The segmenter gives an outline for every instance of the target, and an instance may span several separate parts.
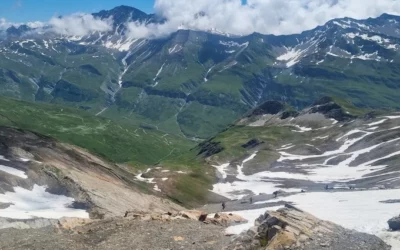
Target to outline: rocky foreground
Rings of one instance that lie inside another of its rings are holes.
[[[273,250],[290,249],[317,250],[321,249],[338,250],[348,249],[353,250],[384,250],[392,248],[375,236],[345,229],[330,222],[322,221],[311,215],[288,205],[276,212],[269,211],[259,217],[255,223],[254,227],[238,236],[226,236],[224,228],[246,222],[243,218],[230,214],[217,214],[213,216],[208,216],[200,211],[184,211],[177,213],[154,213],[126,212],[125,217],[102,219],[104,220],[78,220],[68,219],[60,220],[51,226],[21,230],[13,228],[0,230],[0,249],[104,249],[174,249],[245,250],[262,249]]]
[[[278,250],[284,249],[299,250],[318,250],[322,249],[337,250],[381,250],[392,249],[378,237],[346,229],[330,222],[320,220],[317,218],[290,205],[286,205],[286,207],[275,212],[269,211],[262,215],[257,219],[253,228],[243,233],[232,242],[224,249],[231,250],[251,250],[255,249]]]

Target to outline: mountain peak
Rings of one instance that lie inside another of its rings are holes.
[[[149,15],[142,11],[133,7],[124,5],[122,5],[114,8],[110,10],[103,10],[97,13],[93,13],[93,16],[102,19],[113,17],[115,25],[131,21],[139,21],[141,22],[149,18]]]

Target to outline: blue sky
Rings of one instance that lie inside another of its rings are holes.
[[[45,21],[48,21],[53,15],[64,15],[76,12],[85,12],[90,13],[105,9],[110,9],[116,6],[123,5],[127,5],[135,7],[149,13],[153,12],[154,0],[0,0],[0,18],[4,18],[11,22]]]

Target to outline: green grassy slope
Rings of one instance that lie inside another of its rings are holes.
[[[139,127],[131,125],[118,124],[110,120],[104,118],[96,117],[86,112],[79,110],[67,108],[55,105],[41,104],[35,104],[4,98],[0,98],[0,125],[12,126],[37,132],[41,134],[50,136],[64,142],[76,145],[86,149],[113,162],[130,162],[134,164],[139,164],[150,165],[155,164],[167,157],[172,157],[178,155],[194,145],[194,143],[183,138],[164,134],[154,130]]]

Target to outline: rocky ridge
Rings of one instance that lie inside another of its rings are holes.
[[[253,250],[257,249],[274,250],[282,250],[286,249],[295,250],[319,250],[323,249],[332,250],[362,250],[366,249],[373,250],[388,250],[392,248],[377,237],[343,228],[330,222],[320,220],[317,218],[290,205],[286,205],[286,207],[276,211],[269,211],[259,217],[256,221],[255,226],[248,231],[243,233],[232,242],[225,250]]]

